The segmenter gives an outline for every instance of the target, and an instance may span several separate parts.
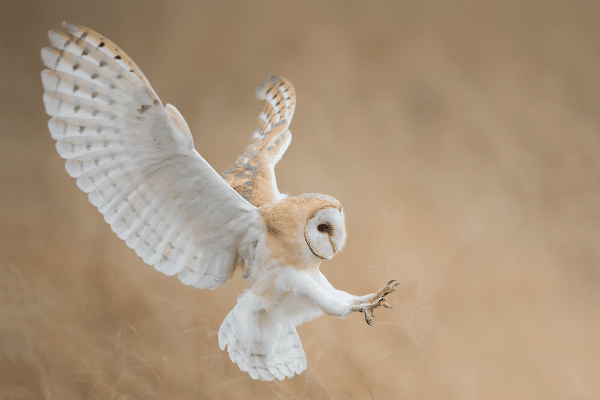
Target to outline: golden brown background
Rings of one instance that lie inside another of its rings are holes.
[[[392,1],[388,2],[250,1],[24,1],[1,4],[0,139],[0,399],[236,399],[240,398],[425,399],[600,399],[600,114],[600,1],[567,2],[535,1]],[[163,101],[176,105],[189,123],[198,150],[218,172],[228,169],[248,144],[261,106],[253,91],[272,72],[288,78],[296,88],[299,101],[291,128],[295,139],[277,169],[279,189],[287,193],[321,192],[334,196],[344,204],[349,234],[346,250],[321,268],[335,287],[357,294],[373,293],[392,277],[403,283],[389,299],[396,310],[380,310],[372,328],[357,313],[343,320],[325,316],[298,328],[308,359],[308,371],[288,381],[268,383],[254,381],[218,349],[216,332],[245,283],[238,277],[214,291],[191,289],[147,266],[118,238],[64,170],[49,133],[42,98],[40,50],[50,29],[60,29],[63,20],[91,27],[119,44],[140,66]]]

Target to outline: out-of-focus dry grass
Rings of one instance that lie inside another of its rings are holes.
[[[531,1],[444,2],[294,2],[290,1],[226,2],[23,1],[3,9],[0,18],[0,399],[238,398],[579,399],[600,399],[600,231],[600,136],[599,131],[600,3],[593,1],[570,3]],[[298,329],[308,358],[308,371],[288,381],[271,383],[254,382],[219,350],[215,334],[245,283],[238,277],[213,292],[191,289],[147,266],[115,236],[66,173],[47,130],[42,100],[40,48],[47,45],[46,31],[59,28],[62,20],[86,25],[108,36],[126,50],[144,71],[163,101],[175,104],[189,122],[198,151],[220,172],[231,166],[248,142],[261,106],[253,96],[254,88],[272,72],[288,78],[296,87],[299,102],[292,126],[295,140],[277,168],[279,188],[287,193],[320,192],[335,196],[345,207],[350,238],[345,251],[321,267],[335,287],[358,294],[374,291],[392,277],[403,283],[389,301],[397,309],[378,311],[374,327],[368,327],[358,314],[341,320],[325,316]]]

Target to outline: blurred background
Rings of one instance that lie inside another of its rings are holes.
[[[600,115],[600,2],[594,1],[561,2],[545,1],[248,1],[24,1],[3,4],[0,20],[0,398],[5,399],[498,399],[600,399]],[[214,291],[192,289],[144,264],[114,233],[65,171],[49,133],[42,98],[40,49],[48,45],[47,30],[60,28],[63,20],[89,27],[110,38],[137,61],[163,102],[177,106],[192,130],[197,149],[219,173],[231,167],[250,141],[261,106],[253,91],[271,72],[288,78],[296,88],[298,102],[291,129],[295,139],[276,169],[280,191],[292,194],[319,192],[336,197],[345,208],[349,238],[344,252],[320,267],[335,287],[356,294],[372,293],[393,277],[403,283],[388,300],[397,310],[378,310],[372,328],[356,313],[343,320],[326,316],[298,328],[308,360],[308,371],[284,382],[255,382],[218,348],[216,333],[245,284],[239,276]]]

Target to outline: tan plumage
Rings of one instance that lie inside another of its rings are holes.
[[[257,97],[266,101],[253,142],[237,161],[237,166],[220,177],[195,150],[189,127],[176,108],[168,104],[164,106],[141,71],[127,55],[109,40],[87,28],[64,23],[67,33],[50,31],[49,38],[53,47],[42,49],[42,60],[49,69],[42,71],[46,111],[52,117],[48,125],[60,156],[67,159],[66,170],[103,215],[115,233],[146,262],[167,275],[177,274],[183,284],[214,289],[227,280],[239,264],[245,271],[248,288],[239,298],[236,306],[225,319],[219,332],[219,346],[228,349],[231,359],[256,379],[269,380],[290,377],[307,369],[306,359],[295,326],[324,313],[343,317],[353,311],[364,311],[368,323],[371,309],[385,304],[385,296],[395,289],[391,282],[373,295],[357,297],[333,288],[319,270],[320,263],[342,250],[346,237],[344,216],[341,204],[329,196],[314,194],[285,197],[277,189],[273,168],[291,142],[289,127],[295,108],[295,91],[287,80],[273,76],[257,89]]]
[[[292,136],[289,128],[295,109],[295,92],[293,86],[286,80],[273,75],[269,77],[270,82],[260,85],[256,92],[257,98],[265,100],[265,106],[259,117],[259,125],[252,136],[257,140],[249,145],[245,153],[237,159],[237,167],[226,171],[223,175],[227,182],[241,195],[252,204],[258,207],[283,198],[277,188],[274,171],[275,166],[287,149],[291,141]]]

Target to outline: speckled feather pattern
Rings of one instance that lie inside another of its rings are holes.
[[[223,176],[232,187],[247,200],[257,207],[279,200],[283,197],[278,191],[275,178],[274,168],[285,152],[291,142],[291,134],[289,128],[295,109],[296,99],[294,87],[285,79],[271,74],[269,82],[259,86],[256,92],[257,99],[264,100],[264,108],[259,116],[258,126],[252,136],[255,141],[248,146],[244,154],[238,158],[236,162],[237,166],[225,172]]]
[[[68,33],[51,31],[48,36],[53,47],[42,49],[42,58],[48,69],[42,72],[46,111],[53,116],[48,125],[59,155],[66,159],[66,171],[77,180],[78,187],[89,195],[89,200],[101,212],[116,234],[146,262],[165,274],[177,274],[183,283],[201,288],[215,288],[230,276],[237,261],[237,246],[242,241],[255,242],[261,228],[260,218],[253,206],[237,196],[220,177],[187,142],[187,136],[176,127],[142,72],[126,54],[109,40],[87,28],[64,24]],[[213,200],[220,198],[219,207]],[[252,246],[244,246],[250,252]]]
[[[311,194],[288,197],[280,195],[275,180],[274,167],[292,141],[289,127],[295,108],[295,91],[287,80],[274,76],[257,89],[257,97],[265,102],[253,142],[237,161],[237,167],[225,173],[223,179],[195,150],[190,129],[178,110],[170,104],[164,106],[141,71],[127,55],[109,40],[87,28],[64,23],[67,32],[49,32],[51,47],[42,50],[42,60],[48,68],[42,72],[45,109],[51,117],[48,126],[60,156],[66,159],[65,168],[118,236],[148,264],[164,274],[175,275],[186,285],[214,289],[229,279],[237,266],[244,267],[248,287],[220,327],[218,344],[252,378],[261,380],[284,379],[307,369],[307,360],[295,327],[325,312],[342,317],[369,299],[334,289],[318,269],[321,261],[332,257],[343,248],[346,231],[341,204],[329,196]]]

